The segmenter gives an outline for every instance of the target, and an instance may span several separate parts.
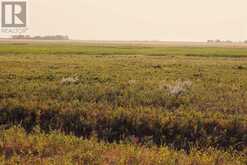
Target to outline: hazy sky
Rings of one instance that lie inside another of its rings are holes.
[[[171,40],[204,41],[208,39],[236,40],[247,40],[247,0],[70,0],[31,0],[30,24],[30,34],[34,35],[57,34],[67,34],[73,39],[96,40]]]

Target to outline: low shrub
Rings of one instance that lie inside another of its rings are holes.
[[[0,109],[0,125],[20,125],[30,132],[34,127],[38,126],[46,132],[57,130],[59,130],[68,134],[73,134],[80,137],[85,137],[87,138],[93,135],[97,136],[100,139],[110,142],[119,142],[133,137],[137,138],[139,143],[144,144],[148,143],[147,140],[152,143],[159,145],[167,145],[179,149],[191,150],[191,146],[203,148],[207,147],[228,148],[239,150],[243,150],[247,145],[247,124],[246,117],[227,116],[227,117],[220,113],[205,113],[193,111],[163,112],[159,110],[147,109],[129,109],[119,108],[115,110],[105,110],[96,107],[90,106],[91,108],[72,110],[63,110],[45,109],[41,110],[35,109],[30,109],[22,107],[14,107],[6,109]]]
[[[0,132],[0,163],[3,164],[78,164],[117,164],[122,165],[129,164],[152,165],[162,165],[166,164],[173,165],[190,165],[194,164],[201,165],[212,165],[210,164],[220,165],[224,164],[231,165],[239,165],[246,164],[247,160],[244,155],[217,150],[211,148],[204,150],[200,150],[192,149],[190,153],[187,153],[183,151],[176,151],[165,146],[158,148],[154,146],[149,148],[142,146],[135,145],[127,143],[115,144],[109,144],[101,142],[97,142],[96,139],[83,140],[72,136],[67,136],[58,132],[53,132],[49,134],[45,134],[36,129],[29,134],[25,134],[25,130],[15,127]]]

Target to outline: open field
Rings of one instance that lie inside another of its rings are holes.
[[[247,164],[247,47],[223,46],[168,46],[141,44],[126,44],[66,43],[26,42],[0,42],[0,161],[7,164],[25,163],[32,164],[152,164],[224,165]]]

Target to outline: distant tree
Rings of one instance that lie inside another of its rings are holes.
[[[43,36],[36,36],[32,37],[28,35],[14,35],[13,34],[12,39],[26,39],[41,40],[69,40],[69,37],[65,35],[59,35]]]
[[[214,43],[214,40],[209,40],[206,42],[210,43]]]
[[[214,43],[220,43],[222,41],[218,39],[214,41],[216,42]]]

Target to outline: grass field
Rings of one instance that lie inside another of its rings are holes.
[[[0,161],[4,164],[128,164],[211,165],[230,165],[247,164],[247,48],[220,47],[166,46],[105,44],[59,43],[0,42]]]

